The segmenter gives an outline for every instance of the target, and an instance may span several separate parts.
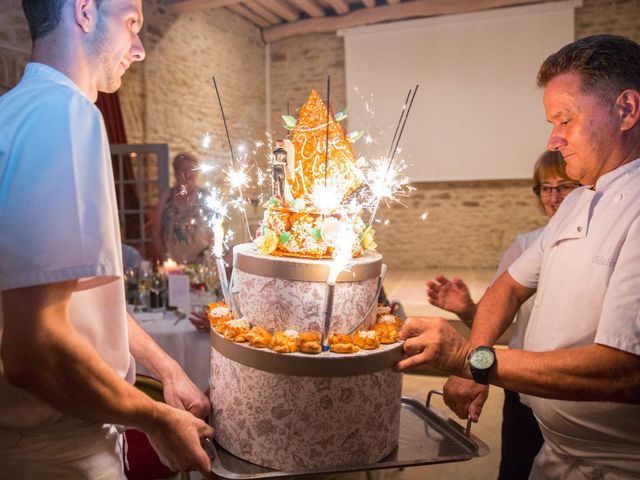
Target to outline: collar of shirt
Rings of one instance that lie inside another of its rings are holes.
[[[595,190],[598,191],[604,190],[607,188],[618,179],[627,175],[636,175],[640,170],[640,158],[638,158],[613,170],[602,176],[598,179],[595,185]]]
[[[80,89],[76,83],[64,74],[58,70],[45,64],[37,62],[31,62],[26,65],[23,79],[38,78],[44,78],[59,84],[67,86],[73,89],[79,93],[84,97],[88,99],[84,92]]]

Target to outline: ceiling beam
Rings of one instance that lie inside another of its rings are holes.
[[[297,21],[299,17],[298,12],[293,9],[287,4],[279,0],[254,0],[258,3],[262,4],[263,6],[282,18],[288,21]]]
[[[448,0],[416,0],[408,2],[403,2],[396,5],[382,5],[376,7],[356,10],[346,15],[320,18],[312,18],[270,27],[264,30],[265,42],[270,43],[289,37],[306,33],[317,33],[335,31],[340,29],[356,27],[388,21],[397,21],[412,18],[457,14],[518,5],[536,3],[542,3],[550,0],[459,0],[455,2]],[[290,0],[296,2],[301,0]]]
[[[338,15],[343,15],[349,12],[350,11],[350,7],[346,4],[344,0],[325,0]]]
[[[164,4],[171,13],[177,14],[199,12],[233,5],[241,2],[243,0],[164,0]]]
[[[323,9],[315,2],[312,0],[288,0],[293,4],[300,9],[306,13],[311,17],[323,17],[324,13]]]
[[[243,17],[252,23],[262,28],[268,27],[272,25],[270,22],[253,12],[243,5],[239,4],[232,5],[228,5],[226,8]]]
[[[244,4],[247,8],[266,20],[272,25],[277,24],[282,22],[281,18],[276,15],[259,3],[254,0],[245,0]]]

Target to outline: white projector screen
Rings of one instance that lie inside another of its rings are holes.
[[[345,37],[347,94],[349,108],[348,127],[349,131],[365,129],[376,142],[368,144],[362,139],[354,146],[358,154],[367,156],[386,155],[408,91],[416,85],[420,85],[400,143],[401,153],[396,158],[404,158],[409,166],[406,172],[412,181],[511,179],[531,177],[533,163],[546,147],[546,140],[550,131],[542,104],[542,91],[536,87],[536,75],[541,63],[546,57],[574,39],[574,8],[579,2],[567,1],[408,21],[352,29],[339,32]]]

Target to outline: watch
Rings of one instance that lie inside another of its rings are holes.
[[[479,384],[486,385],[488,384],[488,372],[495,363],[496,359],[494,348],[487,346],[478,346],[468,354],[468,359],[472,376],[474,381]]]

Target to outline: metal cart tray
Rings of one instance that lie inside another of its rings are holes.
[[[465,433],[465,429],[455,421],[443,418],[439,413],[429,407],[429,401],[432,393],[441,393],[434,391],[429,394],[426,404],[409,397],[402,397],[399,442],[398,447],[390,454],[379,462],[367,465],[351,465],[303,471],[278,471],[259,466],[245,461],[231,454],[214,442],[208,444],[209,454],[212,458],[212,472],[215,479],[297,478],[308,476],[362,471],[464,461],[487,455],[490,449],[485,443],[469,433]]]

